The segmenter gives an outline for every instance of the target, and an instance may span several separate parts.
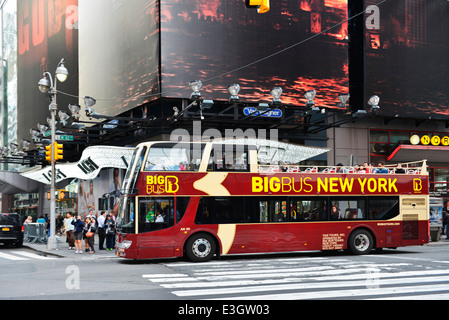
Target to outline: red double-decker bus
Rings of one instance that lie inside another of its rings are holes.
[[[259,253],[288,252],[310,250],[336,250],[347,249],[355,254],[366,254],[376,249],[426,244],[429,240],[429,221],[428,178],[425,160],[420,167],[409,170],[412,174],[335,173],[331,170],[308,170],[302,171],[293,166],[285,172],[266,166],[264,171],[257,161],[258,152],[256,146],[213,143],[189,143],[150,142],[141,144],[136,148],[125,178],[117,223],[116,254],[122,257],[132,259],[164,258],[185,256],[194,261],[207,261],[217,255]]]

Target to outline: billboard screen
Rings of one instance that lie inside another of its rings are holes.
[[[366,0],[367,9],[366,20],[366,70],[365,91],[366,101],[372,93],[381,97],[380,110],[381,115],[390,116],[425,118],[442,118],[449,115],[449,41],[449,2],[445,0],[402,0],[388,1],[378,6],[375,6],[376,0]]]
[[[117,169],[103,169],[99,175],[95,179],[89,180],[79,180],[78,197],[78,203],[77,212],[83,219],[87,216],[92,216],[99,217],[102,210],[112,214],[117,215],[120,195],[121,186],[123,182],[123,178],[125,173],[124,170]]]
[[[191,92],[187,85],[193,80],[201,80],[204,84],[201,95],[206,99],[229,99],[227,88],[231,83],[239,83],[242,89],[240,95],[241,101],[250,101],[271,100],[270,91],[273,87],[281,86],[284,92],[281,100],[287,104],[305,104],[304,92],[313,89],[317,91],[316,103],[320,106],[335,107],[338,94],[348,92],[348,33],[347,23],[342,23],[348,18],[347,0],[325,0],[271,1],[271,11],[259,15],[255,9],[247,9],[243,0],[161,0],[161,67],[162,95],[166,97],[178,97],[189,98]]]
[[[110,116],[115,116],[152,100],[148,96],[159,92],[159,13],[157,0],[134,0],[130,1],[120,0],[79,0],[79,9],[80,23],[79,34],[80,92],[79,97],[89,96],[96,99],[95,112]],[[85,105],[80,100],[80,105]]]
[[[17,115],[18,119],[18,139],[30,139],[30,128],[36,128],[38,123],[47,124],[46,118],[50,117],[49,102],[46,96],[39,91],[37,84],[45,71],[50,72],[54,78],[57,66],[63,57],[66,61],[65,65],[70,74],[66,82],[58,85],[57,90],[78,94],[78,0],[42,0],[38,1],[28,0],[18,0],[17,5],[18,42],[17,51],[18,97]],[[72,98],[59,93],[57,102],[59,106],[66,106],[74,102]]]

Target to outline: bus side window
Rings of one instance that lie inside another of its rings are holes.
[[[139,199],[139,214],[138,227],[139,233],[148,232],[162,229],[170,227],[174,225],[174,202],[172,198],[157,198],[145,197]]]

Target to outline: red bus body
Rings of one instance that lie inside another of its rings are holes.
[[[267,174],[250,172],[147,172],[141,171],[137,183],[138,197],[173,198],[175,205],[177,197],[190,197],[182,219],[169,228],[144,233],[128,233],[118,232],[117,237],[117,255],[129,259],[143,259],[177,257],[184,256],[188,239],[195,235],[207,234],[216,242],[216,255],[237,254],[287,252],[311,250],[333,250],[348,249],[349,238],[358,230],[368,231],[374,243],[373,248],[392,248],[415,245],[423,245],[429,241],[428,201],[428,176],[424,174],[366,174],[334,173],[330,174],[314,173],[275,173]],[[292,197],[310,197],[307,199],[317,199],[335,197],[348,197],[348,203],[361,197],[381,199],[388,196],[398,196],[400,214],[392,219],[380,220],[355,220],[288,222],[202,224],[195,221],[201,197],[257,197],[278,198],[283,203],[288,203]]]

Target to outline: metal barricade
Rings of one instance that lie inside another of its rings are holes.
[[[27,223],[29,224],[24,224],[24,240],[25,242],[36,243],[46,243],[47,236],[46,229],[46,224],[42,223]]]

